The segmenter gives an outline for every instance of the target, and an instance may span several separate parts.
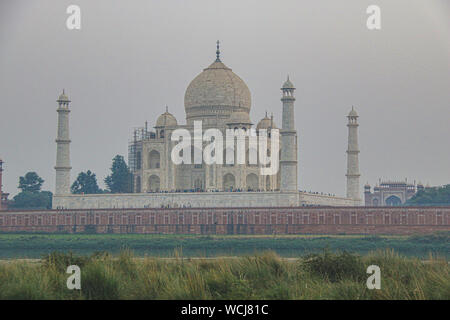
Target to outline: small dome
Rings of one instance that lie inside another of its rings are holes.
[[[265,116],[265,117],[258,122],[257,126],[257,130],[264,129],[273,128],[277,128],[275,124],[272,120],[272,119],[267,116],[267,112]]]
[[[248,124],[252,123],[250,121],[249,114],[246,112],[241,111],[237,111],[232,113],[230,118],[227,122],[227,123],[232,124]]]
[[[348,116],[351,117],[358,117],[358,115],[356,111],[355,111],[353,107],[352,108],[352,109],[349,114]]]
[[[290,81],[289,77],[289,75],[287,79],[284,83],[282,87],[282,89],[295,89],[295,88],[292,82]]]
[[[364,187],[366,189],[370,189],[371,187],[367,182]]]
[[[177,121],[175,117],[170,113],[166,110],[166,112],[160,115],[157,120],[156,122],[156,126],[155,127],[175,126],[177,126]]]
[[[57,101],[60,102],[70,102],[69,98],[68,97],[65,93],[63,89],[63,91],[62,94],[59,96]]]

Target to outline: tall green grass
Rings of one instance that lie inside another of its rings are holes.
[[[236,258],[198,259],[182,258],[182,251],[176,251],[172,259],[152,258],[136,258],[131,251],[125,250],[115,257],[107,253],[96,253],[89,256],[78,256],[73,254],[53,253],[45,256],[39,263],[15,260],[0,264],[0,299],[446,299],[450,299],[450,282],[449,265],[447,259],[430,256],[426,261],[402,256],[391,250],[377,251],[364,256],[327,251],[294,259],[283,259],[273,252],[269,252]],[[373,263],[381,268],[381,290],[369,290],[366,286],[366,268]],[[81,290],[69,290],[66,286],[67,277],[66,267],[76,263],[81,269]]]

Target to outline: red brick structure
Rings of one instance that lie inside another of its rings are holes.
[[[156,209],[116,209],[70,210],[14,211],[0,211],[0,232],[38,232],[61,233],[149,233],[172,234],[400,234],[404,235],[429,233],[439,231],[450,231],[450,207],[279,207],[275,208],[188,208]]]

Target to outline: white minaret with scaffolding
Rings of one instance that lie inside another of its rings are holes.
[[[361,201],[360,194],[360,188],[359,157],[358,134],[358,115],[352,106],[352,109],[348,115],[348,125],[347,123],[348,131],[348,139],[347,160],[347,197],[357,201]]]
[[[69,112],[70,114],[69,105],[70,101],[64,91],[57,100],[58,104],[57,112],[58,116],[58,122],[56,144],[57,144],[56,163],[55,169],[56,173],[55,190],[55,195],[61,195],[70,194],[70,173],[71,169],[70,160],[70,143],[71,141],[69,135]]]

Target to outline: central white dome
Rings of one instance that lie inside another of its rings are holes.
[[[186,117],[188,122],[195,120],[206,120],[218,117],[222,119],[229,118],[233,112],[244,112],[249,113],[251,105],[251,95],[249,90],[244,81],[218,59],[190,82],[186,91],[184,100],[185,104]]]

